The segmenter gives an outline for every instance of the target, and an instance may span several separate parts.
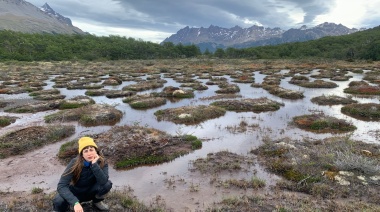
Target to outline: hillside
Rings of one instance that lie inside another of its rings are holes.
[[[70,25],[43,11],[39,8],[28,2],[23,0],[2,0],[0,3],[0,30],[9,30],[18,32],[31,33],[41,33],[64,34],[85,34],[82,30],[74,26]]]

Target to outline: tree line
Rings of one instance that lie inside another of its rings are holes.
[[[290,43],[272,46],[263,46],[240,49],[234,48],[218,49],[212,53],[207,50],[202,53],[197,45],[184,45],[180,44],[176,45],[170,42],[160,44],[144,41],[140,39],[128,38],[114,35],[106,36],[85,35],[51,34],[32,34],[3,30],[0,31],[0,61],[10,60],[29,61],[51,61],[74,60],[113,60],[136,59],[161,59],[203,57],[234,58],[269,59],[325,58],[344,60],[371,60],[375,61],[380,60],[380,26],[374,28],[342,36],[330,36],[311,41]]]
[[[101,37],[89,34],[85,35],[73,34],[41,34],[37,33],[33,34],[17,32],[6,30],[0,31],[0,60],[38,61],[51,61],[74,60],[101,60],[144,59],[176,58],[185,57],[195,57],[202,54],[197,46],[193,45],[186,46],[182,45],[175,45],[171,43],[160,44],[113,35]]]

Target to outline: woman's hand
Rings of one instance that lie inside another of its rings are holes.
[[[91,161],[92,163],[93,164],[97,162],[99,158],[99,155],[97,154],[95,154],[94,159]]]
[[[84,212],[83,208],[79,202],[78,204],[74,205],[74,211],[77,212]]]

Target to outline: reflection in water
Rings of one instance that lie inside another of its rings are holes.
[[[336,82],[340,87],[328,89],[320,89],[304,88],[288,83],[291,77],[283,78],[280,87],[304,92],[305,98],[298,100],[282,99],[270,94],[262,88],[254,88],[247,84],[237,83],[240,87],[242,98],[256,98],[265,97],[286,104],[277,111],[261,113],[244,112],[240,113],[228,112],[222,117],[204,122],[194,126],[189,126],[163,121],[158,122],[155,118],[154,112],[160,109],[172,108],[191,105],[210,104],[211,100],[203,100],[199,98],[217,95],[215,91],[219,89],[217,85],[210,85],[208,90],[200,91],[195,91],[195,98],[182,100],[175,102],[167,101],[167,104],[156,108],[145,110],[134,110],[120,98],[110,99],[103,96],[91,97],[98,103],[104,103],[113,105],[125,114],[117,125],[140,125],[158,129],[173,135],[178,134],[191,134],[205,140],[202,149],[176,159],[171,162],[155,166],[141,167],[126,171],[117,171],[111,168],[110,175],[115,187],[131,186],[139,198],[148,202],[157,195],[161,195],[167,200],[167,204],[182,210],[184,206],[191,208],[194,203],[209,200],[214,193],[224,192],[219,188],[209,185],[210,176],[200,176],[199,172],[189,172],[189,162],[198,158],[204,158],[209,153],[224,150],[249,156],[249,151],[260,145],[263,138],[276,139],[286,137],[298,140],[309,138],[317,139],[333,136],[329,133],[317,134],[297,129],[290,124],[292,117],[316,112],[351,121],[358,129],[351,134],[351,138],[367,142],[378,142],[377,133],[367,133],[372,131],[377,132],[378,124],[358,120],[345,115],[340,112],[341,105],[331,106],[320,106],[312,103],[310,99],[323,94],[345,96],[343,89],[347,87],[349,82],[355,80],[361,80],[362,74],[351,74],[352,78],[348,81]],[[25,126],[32,124],[43,124],[43,117],[56,111],[51,111],[32,114],[11,114],[20,117],[13,125],[3,128],[2,133],[15,128],[14,126]],[[37,185],[42,188],[54,190],[58,177],[51,177],[42,175],[36,180],[37,184],[15,184],[13,190],[29,190]],[[107,126],[85,127],[76,124],[76,134],[72,139],[86,134],[101,133],[111,128]],[[251,171],[234,177],[241,178],[250,178],[253,174],[253,170],[257,171],[257,176],[266,179],[267,184],[272,184],[275,177],[265,172],[258,165],[254,165]],[[235,133],[227,129],[230,126],[239,125],[240,121],[244,121],[249,125],[255,125],[260,126],[242,133]],[[66,95],[66,100],[79,95],[84,95],[85,90],[69,90],[60,87],[61,94]],[[6,100],[21,99],[31,102],[31,98],[26,93],[16,95],[0,95],[0,99]],[[352,98],[362,103],[372,102],[379,103],[379,98],[354,98]],[[52,151],[46,153],[46,157],[54,157],[61,143],[59,144],[51,145]],[[125,86],[136,82],[125,82],[118,86],[106,86],[105,89],[118,90]],[[195,194],[189,192],[189,184],[195,184],[201,187],[200,191]],[[254,72],[255,83],[261,83],[265,75]],[[179,87],[179,83],[170,78],[165,78],[168,82],[164,85]],[[171,177],[177,182],[175,188],[168,188],[167,181]],[[51,89],[54,83],[47,79],[45,89]],[[4,184],[0,184],[0,190],[7,188]],[[1,110],[0,115],[10,115]],[[159,93],[163,88],[152,90]],[[140,94],[152,92],[151,90],[138,93]],[[203,79],[197,79],[203,83],[208,81]],[[231,82],[230,76],[222,76],[227,78]],[[182,197],[182,202],[176,200]],[[287,73],[285,69],[280,73]]]

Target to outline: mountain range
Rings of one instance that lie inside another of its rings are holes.
[[[40,33],[63,34],[86,34],[82,30],[77,27],[73,26],[70,19],[61,15],[57,13],[46,3],[40,8],[39,8],[28,2],[23,0],[0,0],[0,30],[8,30],[27,33]]]
[[[211,25],[207,28],[202,27],[198,28],[188,26],[180,30],[176,33],[165,39],[162,43],[169,42],[176,44],[190,45],[194,44],[198,46],[202,52],[208,51],[213,52],[218,48],[225,49],[229,47],[236,48],[243,48],[259,46],[272,45],[293,42],[299,42],[318,39],[327,36],[336,36],[350,34],[364,29],[349,28],[341,24],[329,23],[325,23],[309,28],[305,25],[299,28],[292,28],[288,30],[284,30],[278,27],[272,28],[254,25],[248,28],[243,28],[239,26],[235,26],[231,28],[227,28]],[[23,0],[0,0],[0,30],[8,30],[29,33],[75,34],[87,34],[77,27],[73,26],[72,21],[68,18],[56,12],[46,3],[39,8],[28,2]]]
[[[175,44],[181,43],[184,45],[189,45],[194,44],[200,48],[203,53],[206,49],[213,53],[218,48],[226,48],[230,47],[237,48],[243,48],[268,45],[274,45],[291,42],[299,42],[318,39],[319,38],[327,36],[336,36],[348,34],[363,30],[363,28],[359,29],[353,28],[351,29],[340,24],[330,23],[325,22],[325,23],[309,28],[305,25],[297,29],[292,28],[288,30],[282,30],[280,27],[270,28],[254,25],[248,28],[241,28],[239,25],[231,28],[224,28],[212,25],[207,28],[199,27],[201,28],[191,28],[187,26],[164,40],[163,42],[171,42]]]

